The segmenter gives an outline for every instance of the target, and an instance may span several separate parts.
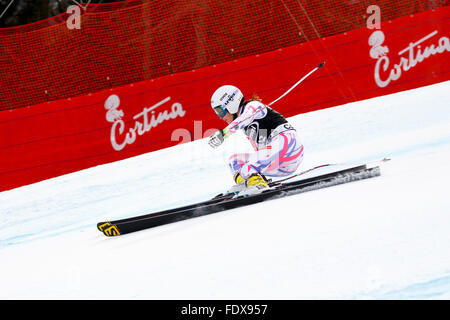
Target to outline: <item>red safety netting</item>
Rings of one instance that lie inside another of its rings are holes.
[[[449,0],[388,0],[370,1],[348,0],[248,0],[233,1],[195,0],[131,0],[109,4],[90,4],[81,9],[80,29],[69,29],[66,22],[70,18],[67,13],[29,25],[0,29],[0,110],[22,107],[53,100],[91,93],[107,88],[150,79],[173,73],[190,70],[272,50],[351,30],[365,26],[367,17],[366,8],[376,3],[381,9],[381,17],[383,21],[447,5]]]

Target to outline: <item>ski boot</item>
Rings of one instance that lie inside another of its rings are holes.
[[[245,181],[245,188],[238,193],[236,197],[240,197],[243,196],[245,197],[250,195],[257,194],[270,189],[268,182],[268,181],[263,175],[258,173],[254,173],[249,177]]]

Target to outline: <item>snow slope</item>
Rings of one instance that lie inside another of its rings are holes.
[[[114,238],[106,238],[95,229],[98,221],[118,219],[203,200],[220,192],[232,183],[225,161],[230,153],[250,149],[243,136],[235,135],[217,150],[211,150],[204,139],[0,193],[0,299],[450,299],[450,203],[448,188],[450,173],[450,81],[430,86],[296,116],[289,121],[299,129],[306,151],[301,170],[323,163],[353,163],[368,162],[387,157],[393,159],[381,165],[381,176],[374,178],[266,202]]]

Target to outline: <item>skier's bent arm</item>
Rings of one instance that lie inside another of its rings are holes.
[[[246,127],[251,123],[252,123],[255,118],[260,111],[264,111],[265,106],[261,103],[255,103],[249,102],[245,107],[243,112],[224,129],[223,130],[226,137],[233,133]]]
[[[210,136],[209,145],[215,148],[222,144],[226,138],[227,138],[232,134],[244,128],[250,124],[254,120],[257,113],[264,110],[264,105],[259,103],[256,105],[249,103],[245,108],[243,112],[224,129],[220,129]]]

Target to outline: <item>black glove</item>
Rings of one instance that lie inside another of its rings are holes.
[[[210,142],[208,142],[211,147],[216,148],[223,143],[224,139],[224,134],[222,129],[220,129],[218,130],[210,136],[209,141]]]

